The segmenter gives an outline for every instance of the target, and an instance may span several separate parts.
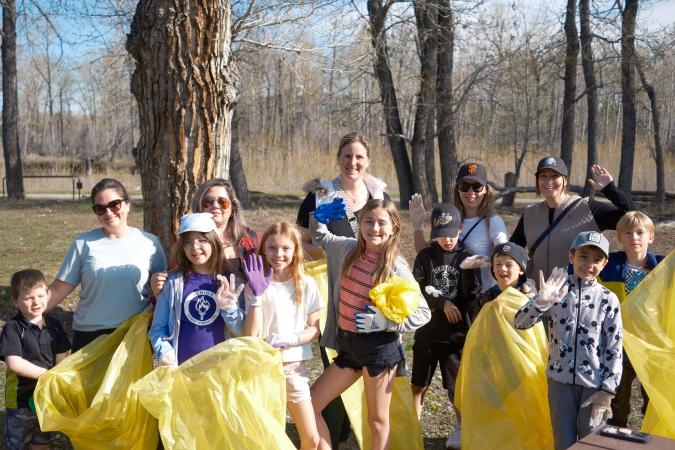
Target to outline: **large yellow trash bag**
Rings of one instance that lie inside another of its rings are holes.
[[[624,347],[639,379],[649,396],[649,407],[642,426],[643,431],[675,439],[675,255],[672,251],[627,297],[621,305],[623,328]]]
[[[314,279],[318,287],[320,295],[322,308],[320,314],[320,329],[322,333],[324,331],[327,314],[328,285],[327,274],[327,263],[325,258],[322,259],[305,263],[305,272]]]
[[[43,431],[61,431],[68,436],[76,449],[114,449],[155,450],[158,442],[157,421],[141,406],[135,393],[131,392],[131,385],[153,369],[152,352],[147,336],[147,330],[152,315],[148,313],[142,313],[129,319],[109,336],[102,336],[69,357],[39,378],[34,396],[37,414]]]
[[[159,427],[164,447],[171,450],[186,449],[243,449],[252,450],[291,449],[295,448],[285,433],[286,415],[286,395],[281,353],[258,338],[245,337],[230,339],[195,356],[177,367],[159,367],[135,384],[133,388],[145,408],[159,420]]]
[[[463,450],[530,449],[544,450],[554,448],[547,397],[547,379],[545,374],[548,346],[543,324],[539,323],[528,330],[516,330],[513,326],[513,319],[519,308],[528,300],[523,294],[512,288],[508,288],[498,297],[484,306],[469,330],[465,343],[455,391],[455,403],[462,416],[462,446]]]

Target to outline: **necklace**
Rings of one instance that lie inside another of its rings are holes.
[[[355,196],[350,195],[347,191],[342,183],[341,178],[340,176],[340,187],[343,193],[347,196],[350,201],[351,199],[352,204],[356,205],[358,203],[358,199],[361,192],[357,192]]]

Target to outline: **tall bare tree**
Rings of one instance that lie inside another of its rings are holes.
[[[16,28],[17,12],[15,0],[3,0],[2,5],[3,12],[2,43],[2,93],[3,97],[2,126],[3,151],[5,166],[8,198],[24,199],[24,191],[18,127],[19,115],[17,87]]]
[[[577,64],[579,49],[579,42],[576,24],[576,0],[567,0],[566,15],[564,27],[566,39],[565,65],[564,80],[564,90],[562,108],[561,145],[560,156],[566,164],[571,174],[575,132],[575,106],[576,86]]]
[[[635,77],[634,72],[636,55],[635,54],[635,30],[638,7],[638,0],[626,0],[622,15],[621,49],[621,74],[623,121],[622,125],[621,158],[619,172],[619,187],[626,192],[631,192],[636,138],[637,114],[635,100]]]
[[[596,129],[597,121],[597,90],[595,78],[594,65],[592,46],[592,32],[590,24],[590,0],[580,0],[579,4],[580,16],[580,30],[582,61],[582,65],[586,89],[587,111],[587,160],[586,179],[592,179],[591,166],[597,163],[597,149],[596,145],[597,133]],[[584,197],[592,194],[592,185],[586,181],[583,193]]]
[[[237,92],[238,73],[230,52],[231,24],[230,0],[207,1],[203,0],[139,0],[127,42],[127,49],[135,61],[135,71],[132,77],[131,87],[139,107],[140,139],[138,145],[138,161],[141,175],[144,204],[144,222],[147,230],[158,235],[166,250],[173,243],[180,216],[188,210],[190,199],[198,185],[213,177],[228,176],[229,170],[231,113]]]

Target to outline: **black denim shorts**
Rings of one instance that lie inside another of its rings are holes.
[[[6,410],[6,425],[5,429],[6,435],[6,445],[8,450],[22,450],[28,447],[31,443],[37,445],[48,445],[55,433],[51,432],[42,432],[36,415],[27,408],[19,408],[13,409],[11,408]]]
[[[334,361],[339,368],[350,368],[359,371],[365,367],[372,378],[398,365],[404,358],[401,348],[398,343],[398,333],[390,332],[357,333],[338,329],[338,346],[340,350]]]

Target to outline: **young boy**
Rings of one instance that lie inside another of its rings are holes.
[[[440,363],[443,387],[447,390],[450,401],[454,401],[454,387],[459,368],[461,353],[469,326],[469,318],[475,314],[476,305],[475,298],[479,287],[473,270],[460,269],[460,264],[471,255],[459,241],[458,237],[461,226],[461,216],[457,208],[448,204],[442,204],[432,211],[431,246],[421,250],[416,257],[413,268],[413,275],[418,282],[432,313],[430,321],[415,332],[413,349],[412,390],[419,419],[421,413],[424,396],[430,384],[437,365]],[[446,443],[448,448],[459,448],[460,442],[461,430],[459,423]]]
[[[649,245],[654,241],[654,225],[648,216],[641,212],[632,211],[625,214],[618,222],[616,228],[617,238],[624,251],[610,253],[608,265],[603,269],[598,278],[601,283],[616,294],[621,303],[627,296],[649,273],[663,258],[663,255],[656,255],[649,250]],[[630,407],[631,385],[636,376],[634,368],[624,353],[622,377],[615,397],[612,401],[612,418],[607,422],[612,425],[623,427],[627,426]],[[643,400],[641,413],[645,414],[649,400],[644,388],[640,388]]]
[[[46,278],[39,270],[25,269],[13,274],[11,280],[11,302],[18,310],[17,314],[6,322],[0,338],[0,357],[7,365],[5,393],[6,419],[6,449],[24,450],[30,443],[32,449],[47,449],[52,434],[42,432],[34,411],[33,394],[38,378],[70,354],[70,343],[59,321],[44,314],[48,299]]]
[[[514,324],[516,328],[523,329],[529,328],[539,321],[548,310],[549,358],[547,370],[549,407],[556,450],[566,449],[603,423],[609,412],[611,401],[621,378],[622,362],[622,328],[619,302],[617,296],[595,280],[608,261],[609,242],[600,232],[580,232],[572,243],[569,253],[569,260],[573,267],[573,275],[567,276],[567,269],[555,268],[547,281],[540,272],[540,291],[516,313]]]

